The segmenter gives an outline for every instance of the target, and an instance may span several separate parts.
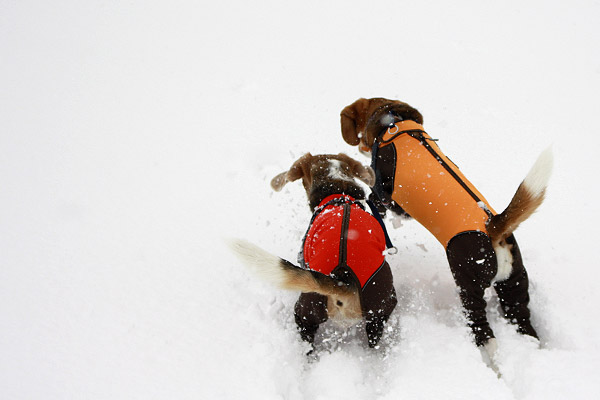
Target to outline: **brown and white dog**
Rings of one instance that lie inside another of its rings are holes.
[[[302,292],[295,306],[295,319],[302,339],[312,344],[318,327],[330,317],[340,320],[358,320],[364,317],[369,347],[375,347],[380,339],[384,325],[397,302],[390,268],[383,255],[386,245],[382,226],[373,215],[365,211],[360,202],[365,199],[365,194],[355,177],[370,186],[375,183],[373,170],[344,154],[332,155],[313,155],[307,153],[295,162],[290,169],[275,176],[270,183],[274,191],[280,191],[285,184],[301,179],[307,195],[310,207],[314,213],[299,256],[300,267],[267,252],[244,240],[234,240],[229,243],[236,255],[263,278],[280,288]]]
[[[543,201],[552,166],[552,156],[549,150],[542,153],[515,194],[508,207],[500,214],[495,213],[481,194],[443,153],[422,127],[423,117],[419,111],[403,102],[381,98],[366,99],[361,98],[341,111],[341,128],[343,139],[350,145],[358,145],[362,153],[370,153],[377,180],[373,190],[385,208],[398,214],[414,218],[427,228],[445,248],[454,279],[460,290],[460,298],[476,342],[492,359],[497,346],[486,316],[484,290],[493,284],[506,319],[517,326],[518,332],[537,338],[537,334],[530,321],[528,279],[517,244],[512,233],[520,223],[527,219]]]

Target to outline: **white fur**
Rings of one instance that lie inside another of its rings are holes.
[[[329,160],[330,166],[328,176],[333,179],[344,180],[349,181],[353,181],[353,178],[348,176],[342,172],[341,163],[339,160]]]
[[[490,338],[484,345],[480,347],[480,351],[482,356],[483,361],[500,377],[500,372],[497,364],[496,363],[496,358],[498,347],[497,342],[495,338]]]
[[[240,239],[228,239],[228,244],[237,257],[250,267],[252,271],[264,280],[278,287],[282,287],[286,280],[285,272],[281,265],[281,259],[278,257],[269,253],[255,245],[247,241]]]
[[[381,117],[380,122],[383,126],[389,126],[393,125],[394,121],[394,117],[391,114],[387,113],[389,114],[385,114]]]
[[[483,347],[488,355],[492,360],[495,359],[497,350],[498,350],[498,346],[496,338],[490,338]]]
[[[507,279],[510,275],[512,271],[512,267],[513,259],[511,251],[510,245],[505,244],[494,247],[496,255],[498,268],[497,273],[493,281],[503,281]]]
[[[528,189],[534,197],[541,195],[547,187],[550,176],[552,172],[553,164],[553,159],[552,148],[550,146],[542,152],[527,175],[523,182],[524,186]]]

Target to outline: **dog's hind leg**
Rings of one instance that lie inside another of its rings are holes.
[[[316,293],[302,293],[295,305],[294,311],[296,323],[302,339],[312,344],[314,341],[314,337],[320,324],[328,320],[327,303],[327,296]]]
[[[491,283],[497,272],[497,262],[490,238],[485,233],[476,231],[469,231],[458,234],[449,241],[447,248],[447,255],[453,277],[460,291],[460,297],[470,327],[474,335],[477,346],[482,346],[495,336],[487,320],[486,311],[486,302],[484,298],[484,290],[491,286]]]
[[[495,282],[494,287],[498,295],[499,301],[505,317],[510,323],[517,325],[517,329],[519,333],[538,338],[538,336],[530,321],[530,312],[528,305],[530,300],[528,290],[529,285],[528,276],[522,260],[518,245],[513,235],[506,238],[507,245],[511,246],[510,250],[512,257],[512,270],[507,279]]]

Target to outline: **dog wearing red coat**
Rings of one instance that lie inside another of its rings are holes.
[[[286,171],[272,178],[271,187],[278,192],[288,183],[301,179],[306,192],[313,216],[302,244],[298,266],[271,254],[246,241],[233,240],[231,246],[236,254],[257,273],[280,288],[302,292],[294,308],[295,319],[302,339],[312,344],[319,326],[330,317],[352,321],[364,318],[369,347],[376,347],[382,335],[384,326],[397,302],[391,270],[384,256],[386,242],[383,225],[361,204],[365,199],[365,192],[354,178],[373,186],[375,176],[371,168],[364,165],[344,154],[314,156],[308,153],[301,157]]]

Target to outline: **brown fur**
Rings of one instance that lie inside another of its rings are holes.
[[[359,199],[364,199],[364,192],[352,179],[357,178],[369,186],[373,185],[375,181],[375,175],[373,171],[370,167],[362,165],[361,163],[342,153],[335,155],[329,154],[312,156],[310,153],[306,153],[295,162],[288,171],[285,171],[275,176],[271,181],[271,187],[276,191],[280,191],[286,183],[301,179],[309,200],[309,203],[312,209],[327,195],[338,193],[345,193]],[[331,165],[330,160],[336,160],[340,162],[340,172],[349,178],[346,180],[335,179],[328,175]]]
[[[281,288],[308,293],[315,292],[327,296],[328,310],[329,317],[338,317],[346,319],[361,319],[362,312],[357,288],[345,285],[340,285],[339,282],[325,275],[321,274],[315,273],[295,267],[289,267],[286,272],[286,280]]]
[[[516,192],[507,208],[503,212],[492,217],[487,225],[488,234],[494,246],[495,247],[514,232],[521,223],[529,218],[542,203],[545,197],[545,189],[541,194],[536,196],[529,191],[524,184],[521,184]]]
[[[375,174],[371,168],[342,153],[335,155],[330,154],[318,155],[307,153],[294,162],[290,169],[275,176],[271,181],[272,188],[276,191],[280,191],[286,183],[301,179],[309,200],[309,204],[312,210],[326,197],[332,194],[345,193],[359,200],[365,198],[363,189],[354,182],[355,177],[371,187],[375,181]],[[307,293],[314,292],[327,296],[327,307],[329,316],[352,320],[361,318],[362,314],[358,288],[345,285],[325,275],[297,268],[286,262],[282,261],[282,266],[286,277],[282,287],[291,290],[296,290]],[[333,178],[330,174],[332,166],[331,160],[339,161],[339,176],[344,178]]]
[[[241,239],[232,239],[227,242],[233,253],[252,269],[255,274],[279,288],[307,293],[318,293],[328,297],[328,313],[332,316],[336,315],[348,319],[359,319],[362,312],[357,288],[343,284],[326,275],[296,267],[289,262],[269,253],[253,244]]]
[[[423,124],[423,118],[419,111],[404,102],[382,98],[375,98],[369,99],[361,98],[343,109],[340,115],[341,121],[342,136],[347,143],[354,146],[360,144],[363,150],[369,151],[373,144],[382,127],[380,121],[381,117],[387,114],[392,113],[407,120],[412,120],[420,124]]]
[[[335,155],[329,154],[313,156],[311,153],[306,153],[295,162],[288,171],[285,171],[275,176],[271,181],[272,188],[276,191],[280,191],[285,184],[296,180],[302,178],[304,188],[308,191],[312,184],[315,175],[329,167],[327,164],[330,160],[337,160],[343,162],[342,167],[346,173],[359,179],[369,185],[374,184],[374,172],[370,168],[365,166],[343,153]]]

